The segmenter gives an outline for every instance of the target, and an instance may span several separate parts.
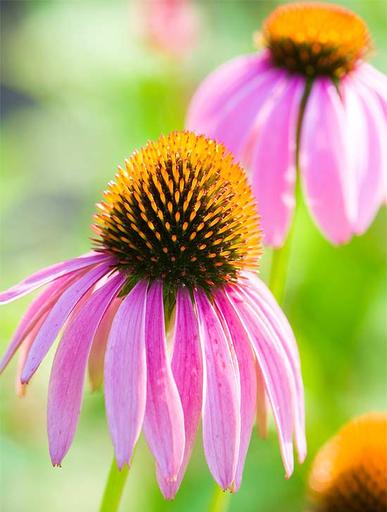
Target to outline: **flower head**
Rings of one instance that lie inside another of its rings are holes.
[[[148,43],[155,49],[169,56],[179,58],[185,57],[192,49],[197,42],[200,29],[200,17],[195,3],[191,0],[148,0],[145,2],[139,1],[138,6],[141,29],[141,34],[144,35]]]
[[[172,498],[177,491],[189,460],[199,422],[202,416],[204,450],[209,467],[216,481],[225,489],[236,490],[240,485],[244,462],[257,409],[259,418],[265,418],[266,400],[271,406],[278,433],[286,475],[293,471],[293,436],[301,461],[305,456],[304,409],[299,357],[295,340],[289,324],[269,291],[254,273],[261,252],[257,213],[254,200],[242,169],[222,146],[202,136],[177,132],[148,145],[131,156],[110,184],[95,219],[96,249],[88,254],[42,270],[0,295],[0,303],[9,302],[44,285],[49,285],[33,302],[20,323],[0,366],[2,370],[19,346],[23,347],[19,378],[23,385],[27,384],[63,327],[63,333],[55,356],[50,379],[48,405],[48,433],[51,458],[54,465],[60,464],[71,444],[77,426],[87,363],[93,388],[98,387],[103,379],[108,422],[119,468],[130,463],[134,447],[142,430],[156,461],[159,484],[166,498]],[[167,342],[166,323],[172,333]]]
[[[198,137],[190,133],[173,133],[167,137],[162,137],[155,143],[151,142],[125,162],[125,170],[120,168],[114,182],[110,183],[105,195],[105,201],[97,205],[99,210],[94,230],[101,236],[97,243],[98,249],[117,258],[117,268],[126,270],[134,280],[147,279],[161,279],[170,286],[200,287],[207,290],[228,282],[235,281],[241,269],[257,269],[261,249],[256,206],[244,172],[229,153],[225,155],[221,146],[203,137]]]
[[[293,73],[299,73],[311,77],[326,75],[333,78],[340,78],[355,68],[359,60],[364,58],[371,48],[371,39],[366,25],[361,18],[350,11],[339,6],[320,3],[295,3],[277,7],[264,23],[262,35],[264,45],[269,49],[272,59],[278,67],[282,67]]]
[[[315,506],[315,510],[319,512],[340,512],[346,510],[356,512],[385,512],[387,505],[387,415],[382,413],[370,413],[355,419],[351,421],[342,428],[337,435],[327,442],[319,452],[314,462],[310,479],[310,486]]]
[[[384,142],[387,135],[387,77],[363,61],[372,46],[366,24],[357,16],[346,9],[329,4],[318,3],[295,3],[278,7],[264,23],[260,39],[265,48],[260,54],[239,57],[225,64],[205,79],[192,99],[187,120],[187,127],[199,133],[204,133],[225,145],[249,169],[253,190],[259,204],[265,243],[275,247],[281,246],[286,238],[291,221],[295,203],[295,182],[300,179],[311,214],[324,235],[334,244],[346,243],[355,234],[362,234],[369,226],[387,195],[387,151]]]

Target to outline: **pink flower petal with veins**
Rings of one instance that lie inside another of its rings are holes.
[[[18,284],[1,293],[0,294],[0,304],[4,304],[15,300],[56,279],[76,270],[95,265],[104,261],[112,261],[111,257],[104,254],[96,253],[89,255],[89,254],[47,267],[33,274]]]
[[[348,133],[348,143],[351,147],[353,178],[357,186],[358,204],[357,214],[353,224],[353,231],[357,234],[362,234],[368,229],[383,201],[384,193],[387,189],[385,182],[387,170],[387,151],[386,147],[387,133],[387,124],[382,110],[378,104],[377,98],[374,92],[366,87],[354,75],[343,80],[340,88],[343,98],[347,115]]]
[[[130,464],[134,447],[140,434],[144,418],[146,402],[146,377],[145,334],[145,320],[147,281],[140,281],[121,302],[113,321],[110,331],[106,349],[104,378],[105,382],[105,402],[109,428],[113,442],[118,467],[122,468],[125,463]]]
[[[208,465],[214,478],[223,489],[233,489],[239,456],[241,428],[240,403],[241,399],[240,378],[234,363],[229,344],[230,334],[222,324],[214,308],[203,291],[196,290],[194,294],[198,314],[200,338],[202,345],[205,376],[204,381],[203,408],[203,439],[204,449]]]
[[[278,94],[276,100],[258,113],[253,127],[249,136],[251,148],[248,152],[250,156],[246,160],[248,167],[252,169],[252,187],[259,206],[265,240],[268,245],[275,247],[282,247],[290,226],[295,202],[294,196],[296,177],[296,136],[301,100],[305,86],[305,79],[296,77],[284,79],[281,90],[277,86]]]
[[[241,435],[238,462],[236,471],[235,480],[234,491],[239,489],[241,482],[244,464],[250,440],[256,413],[257,389],[255,361],[255,357],[246,332],[234,308],[226,294],[223,292],[218,292],[215,297],[215,303],[230,333],[233,345],[235,349],[239,369],[240,381],[240,395]]]
[[[179,394],[168,358],[166,346],[166,337],[164,321],[163,286],[160,282],[156,281],[148,289],[145,325],[146,354],[147,358],[147,389],[146,410],[144,424],[144,433],[149,446],[156,460],[160,477],[167,481],[176,481],[183,459],[185,447],[184,418],[183,410]]]
[[[71,274],[72,275],[60,278],[53,283],[36,298],[31,304],[24,315],[17,328],[4,356],[3,357],[0,364],[0,373],[4,370],[15,353],[23,341],[28,337],[32,343],[34,337],[29,336],[30,332],[35,329],[37,322],[41,325],[40,321],[42,317],[46,318],[51,308],[59,297],[70,284],[72,282],[80,276],[83,271],[79,271]]]
[[[347,125],[345,109],[335,86],[329,78],[319,78],[314,81],[306,106],[303,120],[301,136],[301,172],[307,203],[316,222],[326,237],[334,244],[341,244],[347,242],[352,236],[352,226],[357,214],[358,203],[356,185],[350,164],[348,142],[346,136]]]
[[[30,350],[21,378],[22,383],[27,383],[30,379],[54,342],[60,330],[77,303],[88,290],[103,276],[109,272],[110,263],[103,263],[94,267],[68,287],[63,293],[49,313],[38,334]]]
[[[54,359],[50,378],[48,398],[47,423],[50,452],[53,465],[59,465],[71,445],[78,421],[81,405],[83,387],[88,356],[94,336],[103,315],[112,300],[117,294],[125,279],[124,275],[118,274],[91,295],[77,312],[66,327]]]
[[[245,296],[234,287],[230,287],[227,292],[235,309],[239,315],[253,347],[265,384],[266,391],[271,405],[279,437],[282,457],[287,478],[292,474],[294,465],[293,458],[293,410],[295,399],[295,392],[293,388],[289,365],[282,351],[275,333],[263,315],[247,300]]]
[[[253,302],[255,307],[259,309],[266,318],[274,331],[288,361],[290,367],[296,394],[294,417],[294,425],[297,448],[300,462],[303,462],[306,456],[305,421],[304,398],[304,392],[301,374],[301,366],[296,341],[294,335],[286,318],[270,291],[262,281],[253,273],[246,273],[250,281],[249,286],[243,286],[243,293],[248,295]]]
[[[189,291],[185,288],[180,288],[177,293],[172,362],[172,370],[180,396],[184,414],[185,436],[185,448],[183,462],[175,482],[167,482],[158,474],[159,484],[165,497],[170,500],[175,496],[185,472],[193,446],[200,419],[202,405],[203,371],[202,358],[197,321]]]
[[[240,89],[251,83],[260,73],[264,72],[269,68],[268,61],[268,55],[264,53],[258,56],[256,55],[246,55],[230,60],[215,70],[205,78],[195,93],[191,101],[188,112],[186,123],[187,129],[195,131],[199,133],[206,133],[218,123],[219,116],[230,101],[234,101],[235,96],[239,94]]]

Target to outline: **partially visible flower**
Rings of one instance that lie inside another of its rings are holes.
[[[295,186],[298,163],[305,196],[312,215],[325,237],[335,244],[341,244],[366,231],[387,194],[387,123],[387,77],[363,61],[371,47],[370,35],[364,22],[352,12],[332,4],[314,3],[294,3],[278,7],[265,22],[260,39],[266,48],[261,54],[239,57],[226,63],[206,78],[193,97],[187,120],[187,127],[199,133],[203,133],[225,144],[250,171],[253,189],[258,201],[266,243],[274,247],[282,246],[289,230],[295,203]]]
[[[20,345],[24,346],[21,370],[21,384],[27,384],[63,328],[63,333],[55,357],[50,378],[48,404],[48,433],[51,458],[54,465],[60,464],[71,444],[78,421],[87,362],[93,387],[101,384],[103,371],[107,415],[118,466],[130,463],[134,447],[142,429],[156,461],[159,484],[165,496],[171,499],[177,491],[188,463],[199,422],[202,416],[204,450],[211,473],[222,488],[235,491],[240,485],[245,458],[257,409],[264,430],[266,397],[271,406],[278,433],[286,475],[293,472],[293,436],[296,442],[300,460],[306,456],[303,390],[297,346],[290,326],[271,293],[255,274],[261,252],[256,205],[243,170],[220,144],[187,132],[176,132],[134,153],[119,170],[98,207],[94,229],[97,236],[93,252],[42,270],[0,295],[0,303],[10,302],[44,285],[49,285],[32,303],[19,325],[1,365],[2,371]],[[170,347],[166,335],[167,327],[172,333]]]
[[[387,508],[387,413],[370,413],[355,419],[346,424],[333,438],[326,443],[317,455],[313,465],[310,480],[315,512],[385,512]]]
[[[142,29],[142,33],[150,45],[161,52],[177,57],[183,57],[194,47],[198,39],[199,27],[199,18],[197,8],[192,0],[148,0],[144,1],[140,0],[139,5]]]

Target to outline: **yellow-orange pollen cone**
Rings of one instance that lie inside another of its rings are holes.
[[[314,506],[313,510],[317,512],[385,512],[387,508],[387,413],[372,413],[357,418],[345,425],[338,434],[326,443],[317,455],[313,465],[309,483]]]
[[[108,252],[116,257],[119,270],[127,270],[134,280],[145,279],[160,279],[173,287],[184,285],[191,288],[200,287],[210,292],[212,288],[236,280],[241,269],[256,269],[261,252],[261,236],[255,201],[245,173],[224,146],[204,137],[188,132],[174,132],[148,144],[125,161],[125,168],[119,168],[114,181],[109,184],[103,202],[97,205],[98,209],[94,230],[100,237],[95,240],[98,250]]]
[[[277,66],[285,68],[291,72],[303,74],[310,77],[325,75],[338,79],[354,69],[356,63],[368,53],[371,47],[371,39],[366,25],[360,17],[346,9],[332,4],[316,3],[295,3],[281,6],[274,10],[264,23],[262,35],[264,44],[270,51],[273,61]]]

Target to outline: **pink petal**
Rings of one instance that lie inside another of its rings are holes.
[[[226,326],[222,326],[221,322],[214,308],[209,301],[204,291],[197,290],[194,295],[198,313],[200,338],[202,346],[205,375],[203,401],[203,440],[206,459],[211,472],[215,479],[223,489],[229,488],[233,489],[239,454],[241,429],[240,404],[240,378],[233,361],[233,357],[229,347],[230,335]]]
[[[16,351],[24,340],[28,337],[32,340],[33,338],[29,334],[35,327],[42,317],[46,318],[50,309],[51,309],[56,301],[63,292],[78,276],[83,271],[80,271],[64,277],[60,278],[53,283],[45,290],[33,301],[24,315],[17,328],[4,356],[3,357],[0,364],[0,373],[4,370]]]
[[[256,308],[252,304],[242,292],[230,287],[227,293],[248,334],[264,379],[266,390],[271,406],[279,437],[281,453],[287,478],[293,471],[293,445],[292,441],[293,429],[293,409],[295,398],[295,391],[293,387],[293,381],[288,363],[275,333],[261,312]]]
[[[27,384],[23,384],[21,381],[21,375],[31,347],[41,326],[45,320],[49,312],[44,312],[26,336],[24,340],[21,344],[19,355],[18,365],[17,369],[16,378],[16,392],[19,397],[25,396],[26,392]]]
[[[164,322],[163,287],[160,282],[154,282],[149,289],[147,299],[146,322],[147,386],[147,399],[144,426],[144,433],[150,448],[156,460],[160,477],[166,480],[176,481],[182,463],[185,447],[184,418],[182,406],[167,354],[166,339]]]
[[[77,303],[82,297],[101,277],[109,272],[110,263],[103,263],[93,268],[69,286],[64,292],[51,310],[41,328],[31,348],[20,380],[24,383],[28,382],[55,340],[60,330]]]
[[[191,2],[186,0],[159,0],[147,2],[138,2],[138,5],[142,7],[143,12],[139,12],[140,16],[136,22],[139,26],[139,31],[148,41],[152,46],[165,53],[170,57],[183,57],[189,54],[196,42],[200,32],[200,19],[195,2]]]
[[[266,52],[259,55],[246,55],[232,59],[218,68],[205,78],[194,94],[189,107],[186,123],[187,129],[199,132],[206,132],[206,128],[211,127],[219,116],[219,112],[223,109],[226,104],[238,94],[241,88],[256,78],[261,73],[268,69],[268,56]]]
[[[226,325],[229,330],[236,355],[239,369],[241,401],[240,402],[241,428],[241,436],[238,463],[235,478],[235,486],[233,490],[238,490],[241,482],[244,464],[250,440],[256,412],[257,390],[255,361],[255,357],[251,347],[250,342],[242,324],[227,296],[222,292],[218,292],[215,297],[215,302]]]
[[[13,301],[58,278],[69,273],[110,259],[112,258],[103,254],[95,253],[91,255],[86,255],[59,263],[43,269],[39,271],[13,287],[1,293],[0,294],[0,304],[4,304]]]
[[[383,73],[378,70],[371,65],[365,62],[363,62],[357,69],[354,75],[357,79],[361,80],[364,85],[368,88],[376,93],[381,104],[384,114],[385,120],[387,117],[387,76]]]
[[[120,298],[115,298],[109,306],[102,319],[95,335],[92,345],[88,360],[88,370],[92,391],[99,389],[103,384],[104,362],[107,342],[112,323],[115,315],[122,301]]]
[[[384,114],[377,101],[376,94],[354,78],[349,77],[341,83],[341,90],[345,104],[347,115],[349,147],[351,148],[352,165],[358,193],[358,209],[356,218],[353,227],[355,233],[360,234],[366,231],[374,218],[383,200],[384,191],[386,191],[384,180],[387,169],[387,152],[385,142],[387,138],[387,125]]]
[[[352,225],[356,216],[357,208],[356,185],[348,157],[348,150],[346,134],[347,127],[344,107],[336,88],[330,79],[320,78],[315,80],[306,107],[302,126],[301,143],[301,170],[307,201],[312,214],[324,235],[334,244],[341,244],[346,242],[352,237]]]
[[[55,356],[50,379],[48,398],[47,423],[50,452],[53,465],[59,465],[67,452],[72,442],[76,428],[80,412],[86,365],[92,341],[102,317],[108,306],[125,280],[125,276],[120,274],[114,277],[103,286],[93,293],[69,323],[66,328]]]
[[[266,318],[271,327],[275,333],[280,344],[286,356],[290,366],[296,392],[295,415],[295,436],[300,463],[306,456],[305,421],[304,398],[304,392],[301,371],[300,361],[297,344],[294,335],[286,317],[268,288],[254,273],[246,273],[250,282],[248,286],[243,286],[243,293],[247,294],[253,302],[254,307],[258,308]]]
[[[241,160],[245,165],[248,154],[248,136],[258,113],[264,111],[276,101],[277,89],[285,83],[285,76],[282,71],[275,69],[271,69],[263,73],[257,75],[256,78],[241,88],[235,96],[226,103],[222,110],[220,110],[212,125],[203,126],[202,130],[205,134],[222,143],[233,153],[237,160]]]
[[[295,202],[294,191],[296,176],[296,140],[297,126],[301,100],[305,86],[305,80],[301,78],[293,78],[287,77],[281,88],[277,87],[277,97],[265,108],[261,109],[249,136],[249,144],[252,149],[246,152],[252,154],[247,164],[252,171],[252,188],[258,203],[266,244],[276,247],[282,246],[287,235],[291,220]]]
[[[172,370],[180,396],[184,414],[185,436],[185,448],[183,462],[175,482],[166,482],[160,477],[160,487],[166,499],[171,499],[175,496],[184,475],[192,450],[200,418],[202,403],[203,373],[201,351],[197,321],[189,291],[185,288],[179,288],[177,295],[172,364]]]
[[[109,428],[113,442],[118,467],[122,468],[125,463],[129,464],[131,459],[134,447],[140,434],[144,419],[146,399],[146,370],[145,347],[145,318],[147,282],[141,280],[122,301],[114,318],[107,343],[105,362],[105,402]]]

